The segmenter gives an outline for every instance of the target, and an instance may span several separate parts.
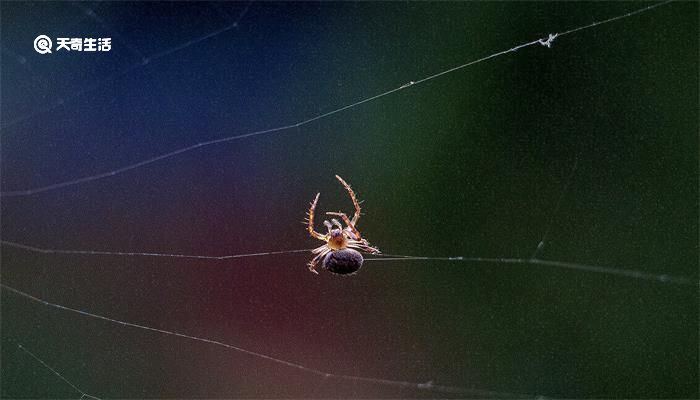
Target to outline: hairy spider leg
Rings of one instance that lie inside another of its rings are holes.
[[[316,197],[310,204],[310,208],[307,214],[308,226],[308,231],[311,236],[317,239],[326,241],[326,236],[322,234],[315,231],[314,228],[314,212],[320,196],[320,193],[317,193]]]
[[[317,274],[319,273],[315,270],[319,263],[326,255],[332,251],[328,246],[324,244],[324,245],[320,246],[312,251],[313,254],[318,254],[307,264],[310,272]]]
[[[345,188],[348,192],[352,200],[355,209],[355,213],[352,219],[352,225],[356,225],[360,217],[361,213],[361,209],[357,198],[355,193],[348,183],[339,176],[335,174],[335,176]]]
[[[381,254],[380,249],[370,246],[368,241],[364,239],[358,240],[348,239],[347,243],[347,247],[355,249],[371,254]]]
[[[330,234],[332,229],[332,225],[331,224],[328,220],[324,220],[323,224],[327,227],[328,233],[329,236]]]
[[[355,236],[354,239],[360,240],[361,236],[360,232],[356,229],[354,225],[345,213],[339,212],[328,212],[325,214],[329,215],[333,215],[340,216],[346,224],[354,236]]]
[[[336,226],[341,230],[343,230],[343,226],[342,225],[337,219],[333,218],[332,220],[331,218],[332,223]]]

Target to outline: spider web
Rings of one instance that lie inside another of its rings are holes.
[[[55,36],[71,35],[70,29],[113,38],[123,51],[90,60],[86,54],[47,61],[14,44],[43,32],[3,28],[3,303],[2,396],[7,397],[419,397],[448,396],[697,397],[697,240],[696,177],[697,91],[697,61],[681,50],[697,48],[696,4],[644,5],[484,4],[201,4],[145,5],[47,3],[43,10],[30,3],[3,5],[3,15],[20,21],[44,13],[59,16]],[[357,277],[310,276],[304,267],[312,243],[297,224],[312,194],[322,191],[320,210],[349,209],[348,199],[332,177],[336,172],[348,179],[366,202],[360,229],[388,255],[370,260]],[[95,78],[88,83],[75,79],[76,70]],[[173,23],[186,35],[173,38]]]

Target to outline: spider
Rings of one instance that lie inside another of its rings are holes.
[[[326,212],[327,215],[340,217],[347,226],[343,228],[342,223],[335,218],[323,221],[327,229],[327,234],[318,233],[314,229],[314,214],[320,196],[319,192],[311,203],[307,214],[308,232],[314,238],[324,241],[325,243],[311,252],[316,255],[308,264],[308,269],[317,275],[316,267],[320,265],[325,269],[331,272],[344,275],[356,273],[363,264],[363,257],[357,250],[372,254],[381,254],[378,249],[369,245],[368,241],[362,238],[356,226],[361,214],[361,209],[356,196],[350,185],[339,176],[335,176],[348,192],[355,207],[355,212],[351,221],[344,212]]]

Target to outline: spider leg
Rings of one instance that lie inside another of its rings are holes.
[[[307,228],[310,235],[315,238],[321,240],[326,240],[326,236],[315,231],[314,228],[314,214],[316,206],[320,196],[319,192],[311,203],[310,208],[307,214],[308,224]]]
[[[330,235],[332,229],[332,225],[331,224],[328,220],[324,220],[323,224],[327,227],[328,233]]]
[[[345,213],[339,212],[328,212],[325,214],[340,216],[346,224],[355,237],[356,235],[355,239],[359,240],[361,239],[361,235],[359,231],[355,228],[354,224],[348,217]]]
[[[374,247],[370,246],[368,241],[364,239],[359,240],[348,240],[348,248],[354,248],[370,254],[381,254],[380,250]]]
[[[326,255],[332,251],[328,246],[325,244],[317,248],[312,251],[316,255],[307,265],[310,272],[317,274],[316,268]]]
[[[342,224],[336,219],[334,218],[330,220],[332,221],[332,223],[340,229],[342,230],[343,228]]]
[[[339,176],[335,174],[335,176],[345,188],[348,192],[352,200],[355,209],[355,213],[352,219],[352,225],[356,225],[360,217],[361,213],[361,209],[357,198],[355,193],[348,183]]]

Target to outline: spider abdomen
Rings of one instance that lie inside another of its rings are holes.
[[[323,260],[322,266],[330,272],[343,275],[347,275],[356,273],[362,265],[364,260],[361,254],[355,250],[347,248],[330,252]]]

